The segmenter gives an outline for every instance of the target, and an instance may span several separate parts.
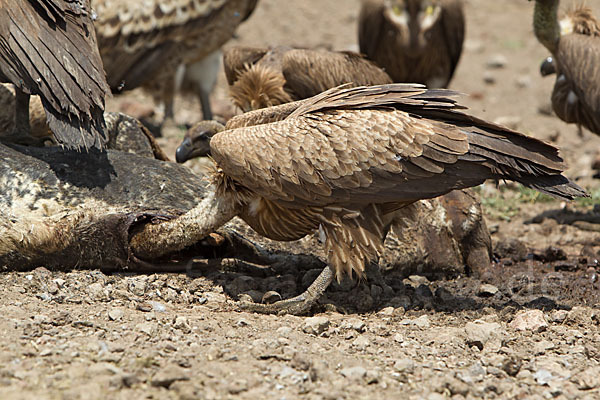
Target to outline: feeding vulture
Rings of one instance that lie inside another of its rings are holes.
[[[535,34],[539,41],[552,53],[552,57],[543,63],[541,69],[542,76],[556,73],[557,76],[551,97],[553,109],[559,118],[568,123],[577,123],[581,135],[581,126],[585,127],[596,134],[600,133],[600,25],[590,9],[584,6],[579,6],[568,12],[565,18],[559,21],[558,16],[559,0],[536,0],[534,15],[534,28]]]
[[[188,79],[194,85],[202,106],[205,120],[212,118],[208,97],[214,85],[220,65],[220,47],[232,37],[238,25],[248,17],[256,6],[258,0],[148,0],[142,1],[120,0],[91,0],[98,15],[95,25],[98,37],[98,43],[111,89],[115,92],[143,87],[165,105],[165,118],[173,117],[173,100],[176,88],[175,76],[179,68],[184,68]]]
[[[104,130],[104,101],[109,90],[98,51],[91,15],[89,0],[0,0],[0,81],[13,83],[16,89],[15,126],[13,132],[3,135],[6,140],[24,143],[38,142],[29,135],[29,94],[40,95],[46,114],[48,124],[58,142],[69,148],[75,149],[102,148],[107,139]]]
[[[395,82],[412,82],[425,84],[430,88],[447,87],[452,77],[461,55],[464,37],[465,25],[462,0],[363,0],[359,18],[359,41],[360,51],[383,68]]]
[[[235,105],[245,112],[286,103],[311,97],[331,88],[347,83],[352,86],[383,84],[392,83],[391,77],[373,63],[357,53],[320,50],[298,49],[282,46],[269,49],[239,46],[225,50],[224,57],[225,74],[230,86],[230,94]],[[195,135],[205,135],[200,129],[190,129],[176,153],[177,162],[184,162],[203,152],[203,138]],[[197,142],[201,148],[194,147]]]
[[[587,194],[561,174],[565,165],[556,148],[540,141],[463,113],[454,99],[455,92],[443,89],[429,90],[415,84],[391,84],[368,87],[334,88],[308,99],[246,113],[233,118],[223,127],[211,122],[210,152],[216,165],[212,180],[212,193],[189,212],[171,221],[146,226],[131,238],[133,252],[148,258],[156,254],[155,247],[145,245],[147,238],[163,238],[159,248],[176,251],[199,240],[237,214],[260,234],[275,240],[296,240],[318,229],[323,233],[328,265],[306,292],[297,297],[268,305],[254,304],[248,307],[254,311],[303,313],[309,310],[334,278],[340,279],[345,275],[364,276],[365,263],[378,259],[392,212],[421,199],[434,198],[453,190],[479,185],[487,179],[510,179],[558,198],[569,199]]]

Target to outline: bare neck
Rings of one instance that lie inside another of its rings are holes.
[[[560,39],[560,26],[558,20],[558,14],[559,0],[536,0],[534,15],[534,31],[537,38],[550,52],[555,53]]]

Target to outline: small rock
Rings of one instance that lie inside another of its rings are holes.
[[[509,323],[510,327],[516,330],[525,331],[541,332],[545,330],[548,326],[544,314],[541,310],[523,310],[518,312],[514,319]]]
[[[366,376],[366,383],[369,384],[374,384],[379,382],[381,378],[381,374],[380,371],[376,370],[368,370]]]
[[[483,79],[484,83],[491,85],[496,83],[496,78],[494,74],[490,71],[485,71],[483,75]]]
[[[406,285],[410,285],[414,288],[416,288],[421,285],[426,285],[430,282],[427,277],[419,275],[412,275],[403,281]]]
[[[152,378],[151,382],[152,386],[159,387],[163,387],[168,388],[173,382],[178,381],[184,381],[190,379],[187,371],[180,367],[174,364],[171,364],[157,372]]]
[[[277,334],[283,337],[285,337],[289,336],[292,332],[292,328],[284,326],[279,328],[276,331]]]
[[[487,67],[491,69],[500,69],[506,67],[506,66],[508,62],[507,58],[504,55],[500,54],[495,54],[489,58],[486,64]]]
[[[250,325],[248,321],[246,319],[242,318],[235,323],[236,326],[241,327],[249,326]]]
[[[490,323],[478,320],[474,322],[468,322],[465,326],[466,340],[468,345],[472,346],[476,346],[479,350],[483,350],[489,342],[489,346],[494,345],[494,347],[500,348],[502,336],[504,332],[499,323]]]
[[[550,371],[549,371],[545,369],[540,369],[534,373],[533,376],[537,383],[541,385],[546,385],[555,378]]]
[[[63,288],[66,282],[64,279],[58,278],[56,279],[53,280],[53,281],[58,287],[59,288]]]
[[[534,355],[541,355],[545,354],[547,350],[552,350],[555,346],[553,342],[547,340],[543,340],[534,344]]]
[[[166,311],[166,309],[165,305],[159,302],[153,301],[151,301],[149,302],[152,307],[152,310],[156,312],[160,312],[161,313]]]
[[[248,390],[248,384],[247,380],[243,379],[236,379],[227,386],[227,389],[230,394],[234,395],[239,394]]]
[[[377,314],[384,316],[391,316],[393,315],[395,310],[394,307],[393,307],[389,306],[391,307],[386,307],[380,310]]]
[[[367,374],[367,370],[363,367],[359,366],[357,366],[353,367],[345,368],[340,371],[341,375],[349,379],[357,381],[361,381],[364,380]]]
[[[400,333],[396,333],[393,338],[394,341],[398,343],[400,343],[404,342],[404,338]]]
[[[370,345],[370,341],[365,335],[361,335],[352,342],[352,346],[358,350],[361,351],[368,347]]]
[[[150,322],[143,322],[145,323],[140,323],[136,325],[136,330],[145,333],[150,336],[154,336],[154,333],[155,335],[157,329],[155,324]]]
[[[560,323],[564,322],[567,316],[568,312],[569,311],[563,310],[557,310],[553,312],[551,316],[551,321],[553,322]]]
[[[394,368],[397,372],[402,373],[410,373],[414,371],[415,367],[415,363],[412,359],[408,358],[404,358],[406,359],[401,359],[397,360],[394,364]]]
[[[136,309],[143,312],[148,312],[152,311],[152,305],[148,303],[143,302],[137,304]]]
[[[482,284],[479,288],[478,292],[478,296],[483,297],[491,297],[495,295],[499,290],[496,286],[489,284]]]
[[[516,83],[518,88],[527,88],[531,87],[532,83],[531,77],[527,75],[523,75],[523,76],[518,77]]]
[[[278,292],[274,291],[270,290],[272,291],[267,291],[262,297],[262,303],[267,304],[272,304],[282,299],[282,297]]]
[[[428,329],[430,326],[430,321],[428,316],[427,315],[423,315],[413,320],[413,324],[418,327],[422,329]]]
[[[324,317],[311,317],[306,319],[304,323],[302,328],[303,332],[310,334],[317,335],[317,336],[324,332],[329,328],[330,322],[328,318]]]
[[[364,332],[366,329],[366,324],[362,320],[355,318],[344,321],[340,327],[344,329],[354,330],[358,332]]]
[[[184,316],[177,316],[172,326],[176,329],[180,330],[184,333],[190,333],[191,331],[187,318]]]
[[[124,313],[122,309],[118,308],[111,308],[108,312],[108,316],[110,320],[114,321],[121,320],[124,315]]]

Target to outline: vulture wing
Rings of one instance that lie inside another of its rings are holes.
[[[351,83],[355,86],[364,86],[392,83],[391,78],[381,69],[372,62],[363,57],[359,54],[351,52],[331,52],[301,49],[292,49],[284,53],[282,64],[282,71],[286,81],[286,88],[298,98],[303,99],[314,96],[328,89],[347,83]]]
[[[48,123],[57,140],[68,147],[76,149],[94,147],[101,148],[105,142],[103,113],[105,96],[109,91],[98,51],[93,27],[90,16],[89,2],[82,0],[2,0],[0,8],[0,70],[5,77],[25,92],[40,95],[47,115]]]
[[[585,126],[593,132],[600,134],[600,84],[600,38],[596,37],[576,34],[572,34],[561,37],[556,57],[559,65],[560,74],[563,74],[566,79],[562,82],[559,75],[553,94],[553,103],[555,111],[560,118],[568,122],[576,122]],[[571,90],[577,95],[577,102],[573,103],[568,97]]]
[[[340,205],[357,205],[373,203],[401,203],[439,196],[452,190],[476,185],[488,178],[506,178],[515,180],[555,196],[566,198],[585,194],[582,190],[559,174],[565,167],[556,148],[539,141],[461,113],[452,97],[456,93],[445,90],[427,90],[417,85],[392,84],[365,88],[333,89],[300,103],[284,120],[225,131],[214,136],[211,141],[211,154],[227,176],[265,198],[293,207]]]

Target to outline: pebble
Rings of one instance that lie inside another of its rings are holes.
[[[410,373],[414,371],[415,367],[415,363],[412,359],[408,358],[407,358],[396,360],[393,367],[397,372],[402,373]]]
[[[329,328],[330,322],[327,317],[322,317],[316,316],[318,317],[311,317],[306,319],[302,327],[303,332],[310,334],[317,335],[317,336],[324,332]]]
[[[488,60],[486,64],[487,68],[492,69],[499,69],[504,68],[508,64],[508,60],[507,59],[504,55],[500,54],[496,54],[491,56]]]
[[[186,317],[184,316],[177,316],[172,326],[176,329],[180,330],[184,333],[189,333],[191,332],[191,328]]]
[[[523,75],[523,76],[518,77],[516,83],[518,88],[527,88],[531,87],[532,83],[532,81],[531,77],[527,75]]]
[[[496,82],[496,78],[494,74],[490,71],[485,71],[483,75],[483,79],[484,83],[489,84],[495,84]]]
[[[509,326],[516,330],[522,331],[526,331],[541,332],[547,329],[548,325],[545,318],[544,313],[540,310],[523,310],[518,312],[514,319],[510,322]]]
[[[151,382],[152,386],[169,388],[169,387],[173,382],[189,380],[190,379],[187,371],[179,366],[174,364],[170,364],[156,373],[152,378]]]
[[[354,330],[358,332],[364,332],[366,329],[366,324],[362,320],[355,318],[344,321],[340,327],[343,329],[347,329]]]
[[[145,333],[150,336],[154,336],[156,332],[157,328],[155,324],[156,323],[147,322],[143,322],[145,323],[140,323],[136,325],[136,330]]]
[[[569,311],[563,310],[557,310],[553,312],[551,316],[551,321],[553,322],[560,323],[564,322],[567,316],[568,312]]]
[[[406,285],[410,285],[414,288],[416,288],[421,285],[426,285],[430,282],[427,277],[419,275],[410,275],[408,278],[403,281]]]
[[[352,342],[352,347],[353,347],[358,350],[361,351],[365,349],[370,345],[370,340],[365,336],[367,335],[361,335]]]
[[[111,308],[108,312],[108,316],[110,320],[115,321],[120,320],[122,319],[124,315],[124,311],[122,309],[118,308]]]
[[[393,315],[395,310],[394,307],[389,306],[382,309],[376,314],[378,314],[382,316],[391,316]]]
[[[364,380],[367,375],[367,371],[364,367],[360,366],[354,366],[356,367],[351,367],[345,368],[340,371],[341,375],[349,379],[357,381],[361,381]]]
[[[277,329],[276,332],[279,335],[285,337],[289,336],[292,332],[292,328],[284,326]]]
[[[153,301],[151,301],[149,302],[155,312],[165,312],[166,310],[166,309],[165,305],[159,302]]]
[[[486,347],[496,347],[499,349],[501,344],[501,340],[504,333],[503,329],[499,323],[491,323],[478,320],[474,322],[469,322],[465,325],[466,341],[468,345],[475,346],[481,350],[482,350]]]
[[[478,296],[483,297],[490,297],[495,295],[499,290],[496,286],[489,284],[483,284],[479,287],[478,292]]]
[[[551,372],[545,369],[540,369],[534,373],[533,376],[537,383],[541,385],[547,385],[551,380],[555,379]]]

